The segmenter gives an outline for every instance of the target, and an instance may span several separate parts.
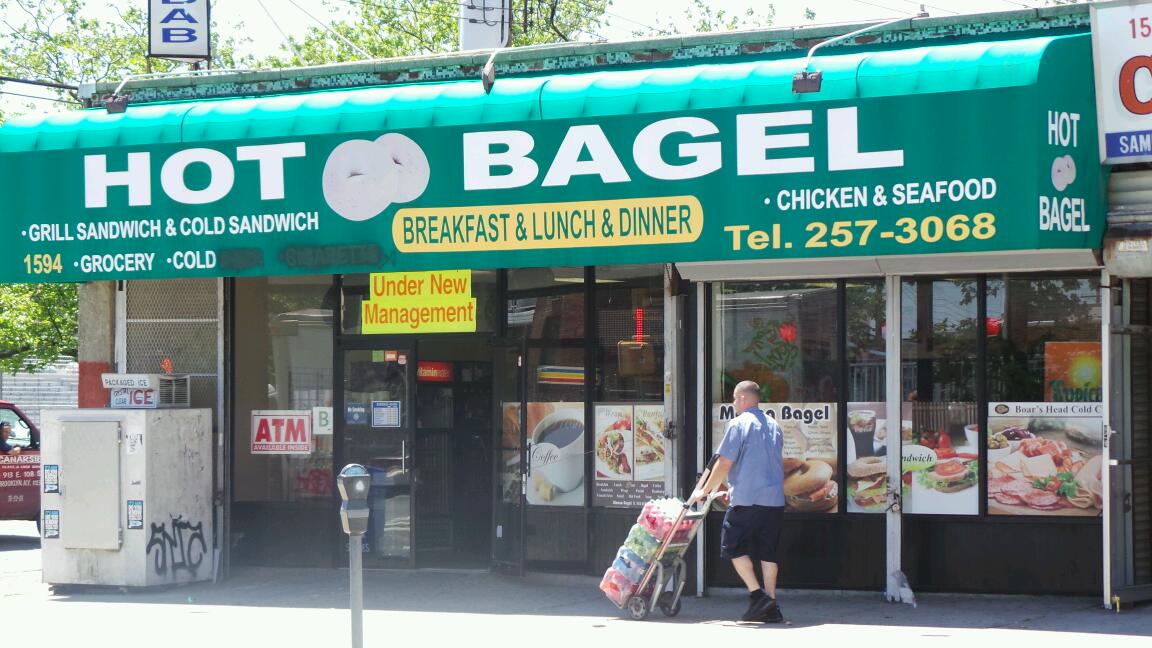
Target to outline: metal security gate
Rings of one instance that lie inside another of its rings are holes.
[[[1106,594],[1110,606],[1114,607],[1152,598],[1152,293],[1152,283],[1147,279],[1130,279],[1123,282],[1121,320],[1112,329],[1112,338],[1117,347],[1111,356],[1120,361],[1112,373],[1120,381],[1113,393],[1122,394],[1123,403],[1113,407],[1113,431],[1110,452],[1111,495],[1110,554],[1111,589]]]

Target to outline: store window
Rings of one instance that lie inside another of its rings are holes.
[[[733,389],[740,381],[753,380],[761,386],[761,408],[775,416],[785,434],[784,456],[795,469],[786,476],[784,487],[787,507],[791,511],[835,512],[839,504],[839,448],[837,428],[839,400],[839,290],[836,282],[775,282],[753,283],[733,282],[714,285],[712,405],[712,448],[718,446],[727,423],[734,415],[730,402]]]
[[[243,564],[328,564],[328,554],[319,549],[331,546],[332,451],[333,315],[336,302],[331,276],[236,279],[234,286],[234,349],[233,516],[232,526],[236,560]]]
[[[583,267],[550,267],[507,270],[506,330],[508,338],[526,341],[522,370],[525,375],[526,429],[522,432],[529,447],[530,476],[526,488],[528,530],[525,550],[528,561],[546,562],[564,570],[563,565],[582,565],[587,558],[588,519],[585,510],[588,488],[585,459],[588,443],[585,432],[588,383],[586,338],[587,270]],[[518,434],[519,404],[504,403],[505,435]]]
[[[596,269],[595,301],[597,372],[594,411],[595,476],[592,502],[593,506],[638,508],[649,500],[664,495],[665,464],[668,451],[663,395],[664,336],[663,277],[661,266],[616,266]]]
[[[987,280],[987,318],[983,332],[987,340],[989,401],[987,447],[989,470],[987,501],[989,515],[1052,515],[1094,517],[1101,514],[1101,459],[1103,436],[1100,289],[1096,277],[1001,277]]]
[[[901,308],[901,344],[903,409],[911,425],[909,438],[902,447],[903,471],[903,509],[905,513],[978,514],[979,450],[976,384],[979,328],[977,324],[979,284],[976,278],[935,279],[926,278],[902,281]]]
[[[848,371],[847,388],[847,433],[845,437],[847,505],[848,512],[884,512],[888,488],[885,457],[890,434],[910,432],[910,421],[889,425],[886,412],[886,305],[884,280],[850,280],[845,287],[846,347]]]

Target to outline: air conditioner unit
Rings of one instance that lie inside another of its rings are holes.
[[[190,378],[186,375],[144,374],[102,374],[103,386],[110,390],[110,408],[138,409],[185,408],[190,407]]]

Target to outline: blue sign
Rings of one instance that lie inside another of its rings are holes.
[[[365,403],[345,403],[345,425],[367,425],[368,421],[368,409]]]
[[[372,401],[372,418],[371,427],[396,428],[401,427],[401,405],[400,401]]]
[[[42,472],[42,484],[44,493],[59,493],[59,465],[44,465]]]
[[[45,510],[43,514],[42,529],[44,538],[60,538],[60,512],[57,510]]]

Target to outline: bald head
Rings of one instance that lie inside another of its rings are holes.
[[[737,411],[741,412],[759,405],[759,394],[760,388],[758,384],[752,381],[746,380],[737,384],[733,391],[733,400]]]

